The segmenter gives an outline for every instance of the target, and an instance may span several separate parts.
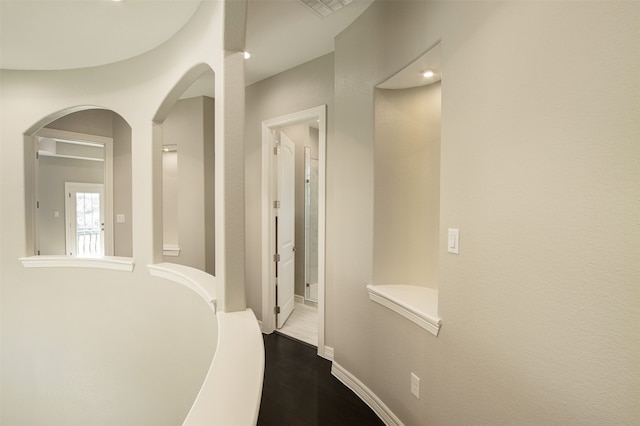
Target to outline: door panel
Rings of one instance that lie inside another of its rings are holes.
[[[277,167],[277,192],[280,205],[277,215],[277,253],[281,256],[277,266],[278,283],[277,288],[277,303],[281,310],[277,318],[277,328],[281,328],[292,312],[294,307],[295,250],[295,144],[285,135],[281,133],[280,148],[276,161]]]

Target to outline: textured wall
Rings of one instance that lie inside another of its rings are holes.
[[[640,226],[638,222],[640,169],[639,74],[640,4],[633,2],[375,2],[355,23],[337,37],[335,56],[335,134],[328,160],[330,210],[327,219],[328,278],[334,290],[335,360],[376,393],[405,424],[639,424],[640,358]],[[372,278],[373,172],[374,86],[405,66],[440,39],[442,44],[442,114],[439,277],[439,313],[444,323],[438,338],[424,332],[389,310],[369,301],[364,287]],[[444,243],[448,227],[460,228],[460,256],[447,254]],[[410,372],[422,377],[419,401],[410,394]]]

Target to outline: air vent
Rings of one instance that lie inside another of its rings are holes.
[[[299,0],[313,12],[320,17],[323,18],[339,10],[353,1],[351,0]]]

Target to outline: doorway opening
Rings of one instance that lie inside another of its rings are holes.
[[[297,306],[301,312],[306,308],[317,310],[317,320],[312,326],[317,334],[317,341],[318,355],[327,358],[324,341],[325,299],[325,255],[324,251],[325,237],[325,168],[326,136],[326,104],[318,107],[264,121],[262,125],[262,266],[263,307],[262,324],[263,332],[269,334],[285,325],[288,317],[292,315],[289,321],[295,317]],[[304,161],[306,156],[316,159],[316,191],[309,191],[308,197],[315,196],[314,206],[315,212],[311,214],[305,193],[307,185],[307,172]],[[310,236],[308,222],[305,218],[307,214],[314,216],[315,224],[312,228],[315,233],[312,250],[308,249]],[[303,149],[309,144],[295,143],[301,133],[308,140],[316,139],[315,149],[311,143],[310,150]],[[314,266],[314,283],[307,282],[310,276],[306,268],[311,262]],[[314,300],[311,300],[310,284],[314,284]]]

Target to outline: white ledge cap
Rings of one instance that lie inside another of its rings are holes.
[[[152,276],[163,278],[184,285],[199,295],[209,304],[213,305],[214,312],[215,310],[216,295],[215,288],[216,284],[215,277],[201,270],[187,266],[167,262],[163,263],[153,264],[146,265]]]
[[[22,263],[24,267],[59,267],[82,268],[88,268],[107,269],[133,272],[135,262],[133,258],[112,256],[94,257],[81,257],[58,255],[39,255],[35,256],[24,257],[19,259]]]
[[[436,336],[438,335],[442,322],[437,314],[438,310],[438,290],[425,287],[409,285],[376,285],[368,284],[367,289],[371,300],[384,306],[403,316]]]

